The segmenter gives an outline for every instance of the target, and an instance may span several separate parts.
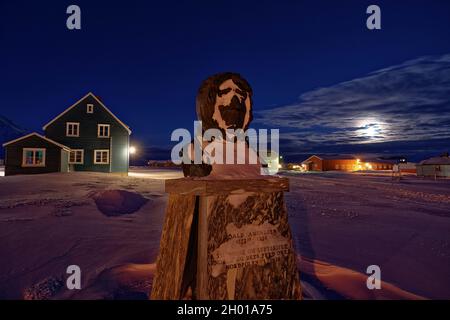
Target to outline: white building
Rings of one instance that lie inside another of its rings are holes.
[[[417,165],[417,175],[419,176],[446,177],[450,177],[450,156],[441,156],[439,157],[435,157],[424,160]]]

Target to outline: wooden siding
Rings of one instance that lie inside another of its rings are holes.
[[[5,168],[5,176],[21,174],[35,174],[42,173],[59,172],[61,169],[61,152],[62,148],[39,137],[35,136],[31,136],[25,139],[20,140],[5,147],[6,151]],[[45,167],[22,167],[23,153],[24,148],[46,148],[45,163]]]
[[[323,160],[323,171],[330,171],[334,170],[341,171],[354,171],[356,167],[357,163],[356,159],[334,159],[330,160]]]
[[[110,157],[111,163],[111,172],[128,172],[129,162],[129,136],[117,135],[111,138],[111,153]]]
[[[84,149],[84,163],[71,165],[75,171],[123,172],[128,172],[128,149],[129,135],[127,130],[108,112],[101,106],[95,98],[91,96],[87,96],[74,107],[46,127],[45,134],[47,137],[65,145],[73,149]],[[110,164],[94,164],[94,149],[110,149]],[[66,137],[66,122],[80,122],[79,137]],[[98,138],[98,124],[110,124],[110,138]],[[87,104],[94,105],[93,113],[87,113]]]
[[[385,163],[371,162],[367,162],[370,163],[372,166],[372,170],[392,170],[393,168],[393,164],[389,163]],[[404,172],[406,172],[405,170]]]
[[[306,164],[308,172],[309,171],[323,171],[322,164],[323,164],[323,160],[316,156],[313,156],[308,159],[309,160],[302,162],[305,164]]]
[[[361,166],[360,170],[368,170],[366,163],[371,165],[371,170],[393,170],[393,164],[385,162],[370,161],[366,162],[362,161],[358,163],[357,159],[322,159],[317,156],[312,156],[301,163],[306,165],[306,170],[309,171],[355,171],[359,169],[358,164]]]
[[[434,177],[436,174],[436,177],[450,177],[450,165],[447,165],[444,164],[440,165],[418,165],[417,168],[417,175],[419,176],[423,176]]]
[[[68,163],[69,157],[69,152],[65,150],[61,150],[61,162],[60,171],[63,172],[69,172],[69,167]]]

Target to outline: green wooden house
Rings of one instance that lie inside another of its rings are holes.
[[[43,128],[47,142],[52,141],[69,149],[68,156],[68,171],[86,171],[128,173],[129,163],[129,146],[131,130],[106,107],[101,100],[92,93],[88,93],[45,125]],[[24,152],[21,143],[5,143],[8,147],[5,165],[5,173],[10,172],[12,174],[50,172],[63,171],[55,165],[46,169],[46,163],[61,163],[61,158],[52,159],[57,153],[41,155],[46,158],[46,162],[39,164],[39,169],[31,170],[29,166],[17,166],[18,160],[8,157],[8,153],[17,157]],[[33,139],[27,139],[27,150],[32,148]],[[14,164],[14,170],[8,170],[9,164]],[[35,147],[42,149],[41,145]]]
[[[20,174],[31,174],[57,172],[69,172],[68,158],[71,151],[68,147],[34,132],[3,144],[5,151],[5,176]]]

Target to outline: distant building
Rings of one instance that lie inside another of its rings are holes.
[[[356,170],[356,161],[355,157],[351,156],[337,155],[313,155],[305,160],[301,163],[302,167],[307,171],[327,171],[334,170],[351,171]]]
[[[447,154],[439,157],[434,157],[421,161],[417,166],[417,176],[442,177],[450,177],[450,158]]]
[[[362,158],[359,163],[360,167],[361,168],[357,170],[392,170],[394,166],[398,161],[398,160],[387,159],[375,158]]]
[[[149,160],[146,164],[150,167],[163,168],[168,168],[181,167],[181,165],[178,165],[174,163],[170,160]]]
[[[49,172],[86,171],[128,173],[129,164],[129,137],[132,131],[108,109],[93,93],[89,93],[83,97],[44,126],[45,136],[35,133],[27,135],[4,144],[6,150],[5,161],[5,175]]]
[[[405,163],[401,162],[398,164],[394,165],[393,171],[395,172],[408,173],[417,173],[416,165],[418,164],[410,162]]]
[[[313,155],[305,160],[300,164],[305,171],[349,171],[372,170],[393,170],[393,165],[397,162],[394,160],[389,160],[376,158],[374,159],[360,159],[352,155]]]

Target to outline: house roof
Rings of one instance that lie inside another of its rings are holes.
[[[356,160],[356,157],[352,155],[347,155],[331,154],[328,154],[320,156],[323,160]]]
[[[397,160],[384,159],[376,158],[363,158],[362,157],[361,162],[371,163],[375,163],[392,164],[397,164]]]
[[[419,165],[450,165],[450,157],[443,156],[441,157],[434,157],[424,160],[419,163]]]
[[[90,96],[94,98],[113,118],[127,130],[128,134],[131,134],[131,131],[129,127],[118,118],[104,105],[102,101],[91,92],[87,94],[72,105],[49,122],[43,126],[43,130],[46,130],[47,127],[59,118],[65,114],[77,105],[86,98]]]
[[[68,151],[70,151],[70,148],[57,142],[53,140],[43,136],[35,132],[32,132],[32,133],[7,142],[3,144],[3,147],[14,143],[24,139],[28,138],[32,136],[36,136],[46,141],[64,149]]]
[[[309,157],[305,160],[302,162],[306,162],[312,158],[312,157],[316,157],[320,159],[321,160],[354,160],[356,159],[354,156],[350,155],[329,154],[328,154],[323,154],[325,155],[313,155]]]

